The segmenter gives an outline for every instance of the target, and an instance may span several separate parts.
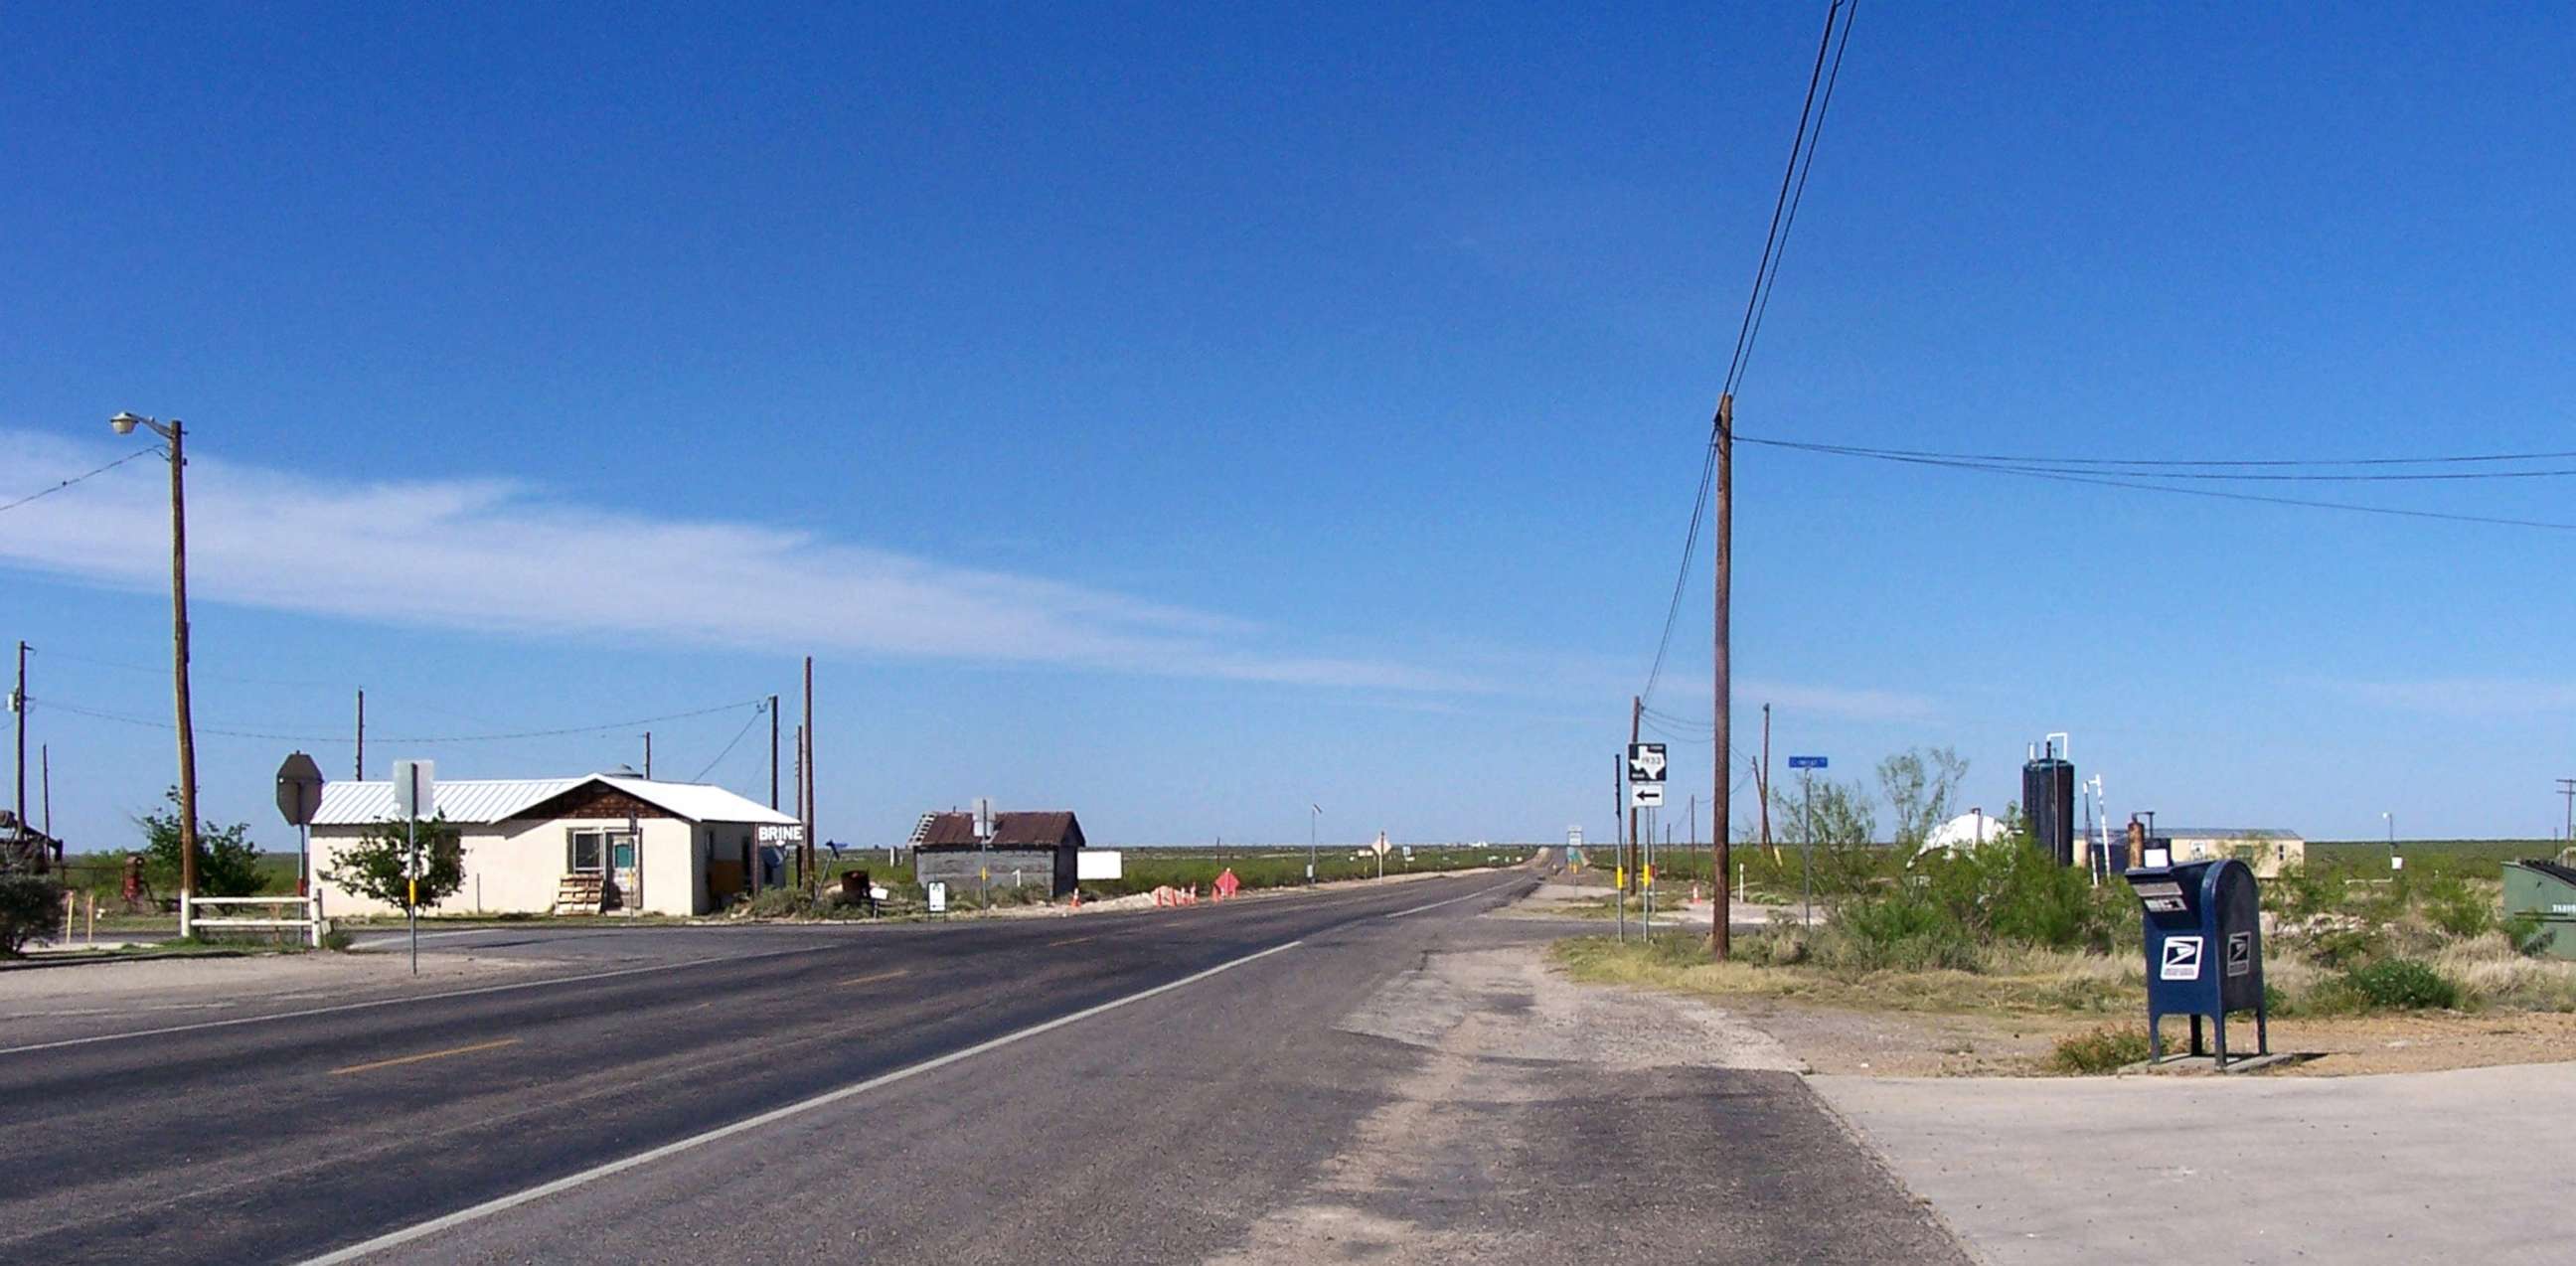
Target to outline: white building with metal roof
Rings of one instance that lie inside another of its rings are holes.
[[[465,879],[460,890],[430,910],[442,914],[641,912],[683,915],[707,913],[759,886],[765,850],[801,840],[802,827],[796,818],[713,785],[598,774],[567,778],[440,781],[435,787],[435,814],[460,829]],[[392,782],[349,781],[326,784],[311,828],[315,885],[332,915],[398,914],[400,909],[349,890],[331,879],[339,854],[380,822],[399,821]]]

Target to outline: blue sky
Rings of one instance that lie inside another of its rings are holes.
[[[200,726],[334,739],[367,689],[373,762],[428,755],[450,776],[554,775],[640,760],[636,728],[506,743],[396,742],[615,723],[793,692],[799,654],[817,655],[823,828],[838,839],[899,839],[918,811],[971,800],[1076,808],[1103,842],[1300,839],[1316,801],[1327,838],[1536,838],[1609,828],[1607,767],[1654,649],[1711,406],[1811,56],[1820,7],[1034,9],[950,6],[784,9],[19,6],[0,20],[0,500],[126,452],[100,421],[126,408],[191,425]],[[1738,416],[1746,435],[1984,452],[2140,457],[2347,457],[2568,448],[2576,166],[2565,161],[2574,19],[2558,12],[1897,5],[1866,6]],[[1823,751],[1852,772],[1905,745],[1953,744],[1974,762],[1967,800],[2000,807],[2026,741],[2063,729],[2117,811],[2357,836],[2550,833],[2576,689],[2561,646],[2576,604],[2551,578],[2570,534],[2170,498],[1747,448],[1738,457],[1737,732],[1776,703],[1775,751]],[[0,516],[0,637],[33,643],[34,740],[53,747],[56,821],[77,846],[116,846],[169,777],[167,732],[64,710],[166,717],[162,485],[146,459]],[[281,845],[267,780],[288,741],[206,736],[207,809]],[[2576,521],[2561,479],[2352,494],[2395,505]],[[752,716],[743,709],[654,725],[658,773],[695,775]],[[1706,579],[1697,579],[1659,708],[1705,709]],[[765,723],[708,775],[766,796]],[[1707,792],[1709,749],[1676,744],[1676,798]]]

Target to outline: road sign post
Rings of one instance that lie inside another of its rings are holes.
[[[1812,770],[1828,768],[1828,758],[1821,756],[1793,756],[1788,759],[1789,768],[1800,771],[1802,794],[1802,926],[1812,929],[1812,845],[1814,841],[1814,825],[1812,817]]]
[[[287,757],[277,772],[277,804],[287,823],[299,829],[299,847],[297,896],[310,897],[309,825],[319,810],[324,779],[318,764],[306,753],[297,750]]]
[[[397,809],[405,819],[408,856],[407,879],[407,907],[412,975],[418,976],[418,901],[419,881],[423,871],[417,838],[417,822],[421,817],[435,812],[434,762],[420,760],[396,761],[393,767],[394,790]]]

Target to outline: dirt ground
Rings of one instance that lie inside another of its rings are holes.
[[[2042,1075],[2055,1040],[2102,1025],[2099,1017],[1860,1011],[1778,998],[1715,998],[1742,1020],[1771,1035],[1814,1073],[1897,1076]],[[2317,1055],[2314,1059],[2281,1067],[2269,1075],[2330,1076],[2391,1073],[2576,1060],[2576,1014],[2503,1012],[2469,1014],[2438,1012],[2356,1017],[2284,1017],[2270,1023],[2272,1049]],[[2230,1026],[2231,1046],[2251,1050],[2254,1036],[2250,1017]],[[2185,1041],[2181,1021],[2168,1021],[2168,1042]]]

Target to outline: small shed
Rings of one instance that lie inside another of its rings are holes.
[[[2157,836],[2170,839],[2172,863],[2232,858],[2245,862],[2258,878],[2275,878],[2286,868],[2304,865],[2305,840],[2296,832],[2276,829],[2187,827],[2157,830]]]
[[[963,812],[933,813],[915,836],[915,879],[919,883],[946,882],[954,892],[990,886],[1044,886],[1051,897],[1073,892],[1078,872],[1077,852],[1087,845],[1076,815],[1070,811],[995,812],[991,840],[976,839],[974,814]]]

